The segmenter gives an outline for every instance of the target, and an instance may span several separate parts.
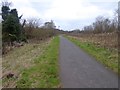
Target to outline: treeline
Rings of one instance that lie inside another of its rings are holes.
[[[98,16],[93,23],[87,26],[84,26],[83,29],[79,30],[81,29],[77,29],[67,32],[73,34],[86,33],[90,33],[95,34],[104,33],[117,32],[118,30],[118,10],[116,10],[112,19],[104,17],[105,16]]]
[[[39,25],[42,23],[40,23],[40,19],[36,18],[22,19],[22,16],[24,15],[18,16],[18,12],[17,9],[10,9],[10,7],[11,3],[9,2],[2,2],[2,9],[1,7],[2,14],[1,12],[2,18],[2,54],[5,54],[6,53],[15,47],[19,47],[24,45],[24,44],[29,42],[30,41],[37,41],[44,40],[58,34],[61,31],[57,29],[56,30],[54,22],[53,21],[51,22],[47,22],[45,23],[45,27]]]
[[[28,39],[41,40],[45,40],[47,38],[54,36],[58,34],[58,30],[54,28],[52,27],[54,27],[54,23],[49,25],[48,27],[44,28],[45,26],[46,25],[42,26],[41,27],[41,23],[40,19],[34,18],[30,18],[26,20],[26,23],[24,27],[25,33],[26,38]]]
[[[97,17],[95,21],[90,25],[86,26],[81,30],[77,29],[72,31],[67,32],[67,34],[73,36],[83,42],[86,42],[94,44],[97,46],[103,47],[111,50],[113,49],[114,50],[118,50],[118,48],[120,45],[118,45],[118,40],[119,42],[118,38],[120,33],[118,29],[118,11],[116,11],[112,19],[108,18],[106,18],[103,16],[101,16]]]
[[[96,33],[94,34],[99,33],[101,33],[114,32],[118,30],[118,16],[116,11],[116,14],[113,19],[106,18],[102,16],[97,17],[95,22],[94,22],[90,25],[88,26],[86,26],[82,29],[84,30],[80,32],[89,33]]]

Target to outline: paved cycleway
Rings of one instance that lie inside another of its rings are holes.
[[[115,74],[110,70],[106,68],[101,64],[98,62],[92,57],[86,53],[70,41],[62,36],[60,36],[60,53],[59,57],[60,69],[60,76],[63,89],[64,88],[118,88],[118,76]]]

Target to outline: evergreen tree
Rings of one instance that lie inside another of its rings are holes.
[[[8,3],[9,4],[8,2],[7,6],[5,3],[2,7],[2,34],[3,38],[2,36],[3,43],[5,41],[11,41],[9,42],[16,41],[20,41],[23,35],[22,34],[22,28],[20,27],[22,27],[20,23],[19,18],[20,20],[22,16],[18,17],[18,13],[16,9],[14,9],[10,10]]]

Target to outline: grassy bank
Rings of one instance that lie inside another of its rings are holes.
[[[50,43],[45,49],[42,55],[41,55],[37,58],[34,60],[34,66],[30,67],[32,68],[26,69],[22,72],[22,75],[20,79],[17,83],[17,87],[22,88],[55,88],[59,87],[60,81],[59,83],[58,67],[58,56],[59,52],[58,54],[59,46],[59,37],[54,37]]]
[[[38,45],[37,43],[32,43],[32,42],[24,44],[25,45],[18,48],[15,48],[9,52],[5,55],[3,55],[2,60],[2,85],[4,87],[14,88],[16,85],[16,81],[20,78],[21,74],[21,72],[25,69],[32,67],[34,64],[34,59],[40,56],[44,52],[44,48],[45,48],[49,45],[50,41],[49,39],[45,41],[40,42],[42,41],[39,41]],[[13,76],[9,78],[7,76],[11,73],[15,76]]]
[[[78,46],[83,49],[83,50],[87,52],[91,55],[97,59],[95,60],[98,60],[99,61],[107,67],[108,67],[114,71],[114,72],[118,73],[118,55],[117,51],[111,51],[105,48],[98,46],[95,45],[91,43],[86,42],[82,42],[79,40],[69,36],[66,37],[73,42]]]

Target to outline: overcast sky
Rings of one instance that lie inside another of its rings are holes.
[[[29,18],[34,17],[41,18],[41,19],[43,23],[47,21],[53,20],[56,25],[56,26],[60,26],[61,29],[68,30],[77,29],[81,29],[86,25],[88,25],[95,21],[95,18],[102,15],[103,16],[112,18],[114,14],[115,9],[119,8],[118,7],[118,4],[117,4],[119,0],[9,0],[7,1],[12,1],[13,4],[11,8],[16,8],[18,11],[19,17],[22,13],[23,14],[23,18]]]

